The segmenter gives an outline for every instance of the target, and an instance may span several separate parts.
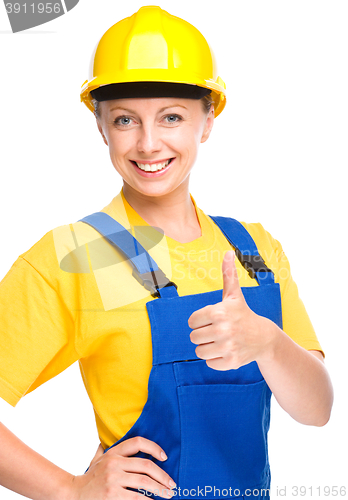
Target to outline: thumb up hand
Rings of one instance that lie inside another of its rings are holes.
[[[194,312],[189,318],[188,323],[191,329],[190,340],[198,346],[195,352],[198,357],[205,360],[208,366],[217,370],[223,370],[236,369],[252,361],[256,360],[266,352],[270,341],[269,336],[269,320],[258,315],[249,308],[244,298],[239,282],[235,261],[235,255],[233,251],[229,251],[225,254],[222,266],[223,280],[223,293],[222,302],[207,306]]]
[[[223,282],[223,301],[225,300],[242,298],[244,299],[239,283],[238,275],[235,263],[235,255],[232,250],[225,253],[222,266]]]

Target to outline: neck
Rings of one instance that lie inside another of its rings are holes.
[[[148,196],[136,191],[124,182],[123,189],[123,195],[129,204],[149,225],[161,228],[166,236],[168,236],[182,243],[191,241],[201,236],[201,231],[195,208],[190,196],[188,186],[181,186],[174,191],[163,196]]]

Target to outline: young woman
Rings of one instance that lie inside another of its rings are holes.
[[[86,473],[76,477],[60,469],[21,443],[6,427],[1,425],[0,484],[33,499],[101,500],[118,498],[135,500],[139,495],[184,498],[269,498],[270,481],[267,446],[271,392],[291,417],[305,424],[323,426],[329,419],[332,402],[332,389],[319,344],[290,274],[289,265],[279,243],[258,224],[242,224],[230,218],[206,216],[190,195],[189,180],[200,144],[208,139],[216,116],[223,111],[226,100],[224,82],[217,76],[208,43],[194,27],[156,7],[142,7],[136,14],[117,23],[104,34],[94,54],[93,74],[82,88],[81,98],[96,115],[98,129],[110,153],[111,162],[123,180],[123,190],[102,210],[70,225],[53,229],[18,259],[0,285],[1,329],[0,395],[13,406],[22,397],[78,360],[86,389],[93,405],[101,444]]]

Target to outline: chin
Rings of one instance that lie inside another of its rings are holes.
[[[132,184],[128,184],[127,188],[140,194],[144,196],[155,198],[159,198],[168,195],[180,187],[178,186],[163,186],[155,185],[155,182],[151,185],[145,186]]]

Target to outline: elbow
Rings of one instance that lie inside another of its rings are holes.
[[[329,414],[322,417],[321,419],[311,425],[318,427],[324,427],[329,421],[331,416],[331,412],[329,412]]]
[[[321,411],[317,413],[315,421],[312,425],[319,427],[324,427],[329,421],[331,417],[332,408],[334,400],[334,393],[333,388],[331,382],[329,382],[329,385],[326,397],[323,398],[323,405]]]
[[[313,421],[308,424],[314,426],[319,427],[324,427],[329,421],[331,417],[331,414],[333,402],[333,396],[330,401],[321,412],[318,412],[313,419]]]
[[[303,416],[301,421],[300,418],[298,421],[306,425],[318,427],[324,427],[329,421],[331,417],[331,413],[333,404],[333,398],[329,398],[331,399],[321,408],[317,408],[311,413],[307,413],[307,417]]]
[[[295,418],[298,422],[303,424],[304,425],[316,427],[323,427],[329,422],[331,414],[331,412],[327,413],[324,413],[320,415],[316,415],[311,417],[312,418]]]

